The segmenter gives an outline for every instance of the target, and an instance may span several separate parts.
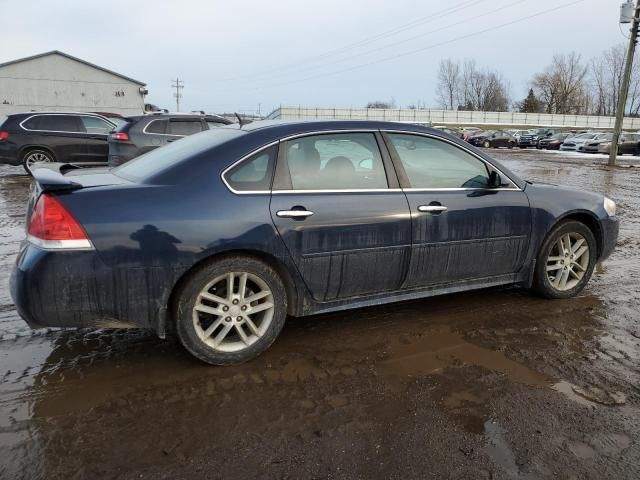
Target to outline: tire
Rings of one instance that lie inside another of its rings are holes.
[[[483,145],[484,148],[491,148],[491,144],[488,140],[484,142]]]
[[[509,142],[508,145],[508,149],[512,149],[514,148],[514,144],[513,142]]]
[[[30,149],[25,151],[22,155],[21,161],[26,172],[31,176],[31,168],[35,163],[44,162],[46,163],[55,162],[55,158],[52,153],[46,150],[38,148]]]
[[[543,297],[557,299],[574,297],[585,287],[593,272],[597,257],[597,244],[593,232],[583,223],[576,221],[567,221],[558,225],[549,233],[542,246],[537,258],[533,282],[533,290]],[[564,246],[567,242],[566,237],[569,236],[574,248],[577,242],[579,247],[575,251],[577,255],[585,245],[588,250],[580,257],[576,259],[558,254],[561,239]],[[562,278],[557,278],[564,273],[567,279],[562,289]],[[575,271],[582,275],[579,279],[571,273]],[[547,271],[548,266],[552,267],[552,271]],[[580,238],[584,241],[579,243]]]
[[[285,323],[287,311],[287,297],[285,288],[277,272],[269,265],[253,258],[244,256],[228,256],[212,262],[197,270],[186,279],[175,296],[173,314],[179,339],[185,348],[197,358],[212,365],[231,365],[243,363],[256,357],[268,348],[279,335]],[[270,293],[256,301],[245,304],[239,297],[243,273],[245,276],[245,298],[268,291]],[[233,282],[234,293],[228,294],[228,277],[231,272],[235,273]],[[273,307],[251,314],[251,309],[271,303]],[[226,301],[226,303],[216,302],[202,296],[203,294]],[[202,312],[206,308],[221,313]],[[248,340],[242,340],[240,329]],[[220,340],[216,345],[216,340],[221,336]]]

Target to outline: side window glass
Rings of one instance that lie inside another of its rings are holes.
[[[389,138],[403,166],[410,183],[411,188],[487,188],[489,184],[489,174],[485,163],[461,149],[446,142],[423,136],[390,133]]]
[[[36,115],[36,116],[31,117],[22,123],[23,127],[30,130],[39,130],[40,128],[41,120],[41,116]]]
[[[167,120],[152,120],[143,130],[147,133],[162,134],[166,134]]]
[[[28,129],[43,131],[84,133],[86,131],[79,117],[71,115],[36,115],[23,124]]]
[[[383,189],[388,186],[382,159],[374,135],[370,133],[341,133],[333,134],[317,135],[296,139],[285,143],[285,156],[291,179],[291,185],[294,190]]]
[[[188,136],[202,131],[202,124],[199,119],[194,121],[180,120],[171,120],[169,123],[169,131],[166,133],[173,135]]]
[[[240,191],[261,191],[270,190],[275,157],[276,147],[274,146],[260,152],[245,160],[228,171],[224,175],[225,180],[233,190]]]
[[[87,133],[106,134],[112,131],[115,127],[109,123],[101,119],[96,117],[86,116],[82,116],[81,120]]]
[[[209,129],[212,129],[217,128],[223,126],[225,126],[225,124],[221,122],[211,121],[213,120],[207,120],[206,122]]]

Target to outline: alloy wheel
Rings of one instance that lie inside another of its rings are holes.
[[[547,278],[552,287],[559,291],[564,291],[571,290],[581,281],[588,269],[590,258],[589,246],[585,238],[581,234],[573,232],[563,235],[552,245],[546,263],[546,272]]]
[[[28,153],[25,159],[25,164],[30,171],[35,163],[52,162],[52,158],[45,153],[41,151],[35,151]]]
[[[274,303],[272,291],[264,281],[256,275],[245,272],[230,272],[212,280],[202,289],[197,298],[193,311],[193,322],[197,335],[208,347],[220,352],[235,352],[243,350],[258,341],[267,331],[273,319],[274,313]]]

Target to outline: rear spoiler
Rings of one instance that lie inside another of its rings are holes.
[[[45,163],[36,165],[32,171],[32,175],[39,188],[43,192],[52,191],[73,190],[83,188],[81,184],[73,181],[65,177],[65,173],[71,170],[74,170],[80,167],[67,163]]]

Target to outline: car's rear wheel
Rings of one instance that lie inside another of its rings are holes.
[[[591,277],[597,259],[597,246],[595,238],[592,232],[585,224],[575,221],[568,221],[559,225],[549,234],[542,247],[537,259],[533,285],[535,291],[546,298],[568,298],[577,295],[584,287]]]
[[[512,149],[515,145],[516,144],[512,141],[509,141],[508,145],[508,149]]]
[[[22,156],[22,160],[23,166],[27,173],[30,174],[34,165],[38,163],[47,163],[54,162],[55,160],[52,154],[46,150],[40,149],[31,149],[24,152]]]
[[[286,290],[277,272],[269,265],[253,258],[241,256],[229,256],[213,262],[198,270],[186,280],[176,297],[174,304],[174,315],[178,335],[185,348],[196,357],[205,362],[215,365],[228,365],[241,363],[253,359],[269,347],[278,336],[285,322],[287,309]]]

